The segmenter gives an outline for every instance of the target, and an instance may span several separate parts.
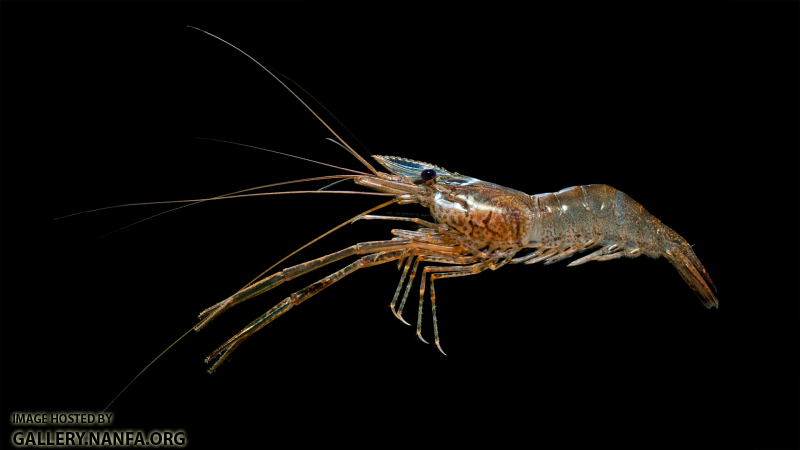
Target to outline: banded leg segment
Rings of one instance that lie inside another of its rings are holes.
[[[474,256],[449,256],[441,254],[437,256],[433,256],[426,254],[419,257],[415,262],[398,311],[395,312],[394,307],[396,300],[405,278],[407,269],[411,262],[419,251],[415,251],[410,258],[402,276],[392,302],[390,305],[395,316],[405,324],[411,326],[402,317],[402,312],[412,284],[416,275],[418,265],[420,261],[445,263],[450,264],[468,264],[476,262],[479,258]]]
[[[491,268],[492,264],[487,262],[480,262],[467,266],[446,267],[438,266],[429,266],[424,268],[421,283],[417,330],[416,335],[422,342],[427,343],[421,336],[421,321],[423,309],[423,303],[425,287],[425,281],[428,273],[434,273],[431,276],[431,295],[432,311],[435,340],[435,344],[442,354],[447,354],[442,350],[438,333],[438,327],[436,313],[435,296],[434,281],[437,279],[459,277],[473,275],[480,273],[486,269]]]
[[[393,314],[398,319],[405,324],[411,326],[401,316],[402,312],[402,308],[405,302],[406,296],[407,298],[408,288],[406,290],[400,310],[400,316],[395,310],[395,306],[401,289],[409,269],[412,263],[416,257],[416,252],[412,251],[408,257],[407,261],[402,274],[391,303],[390,302],[390,307]],[[412,283],[415,273],[416,272],[412,272],[411,280],[408,286]],[[416,269],[416,263],[415,265],[415,271]]]
[[[340,270],[292,294],[258,318],[210,354],[206,359],[206,363],[219,356],[208,372],[213,373],[223,361],[245,340],[256,332],[282,315],[295,306],[310,298],[337,281],[361,268],[371,267],[396,260],[402,256],[403,250],[377,253],[363,257]]]
[[[214,319],[237,304],[268,291],[284,282],[298,277],[324,266],[349,256],[356,255],[362,255],[381,252],[408,249],[423,249],[433,252],[451,252],[454,247],[415,241],[407,239],[360,243],[326,256],[287,268],[245,288],[226,299],[201,312],[199,318],[203,321],[195,327],[195,331],[199,331],[206,326]]]

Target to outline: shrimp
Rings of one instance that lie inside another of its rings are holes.
[[[575,186],[553,193],[528,195],[523,192],[454,172],[429,163],[393,156],[374,156],[375,160],[389,172],[379,172],[340,138],[332,129],[285,84],[269,70],[261,66],[293,95],[372,173],[352,177],[355,184],[394,196],[393,200],[371,209],[368,213],[395,202],[401,205],[418,204],[429,210],[430,219],[362,214],[352,220],[380,220],[414,223],[415,229],[393,229],[393,239],[359,243],[322,257],[284,269],[248,286],[201,312],[195,331],[199,331],[233,306],[317,269],[351,256],[360,256],[356,261],[285,298],[221,345],[206,358],[210,373],[215,371],[226,358],[249,337],[282,315],[355,271],[399,260],[398,268],[403,267],[402,275],[390,306],[395,316],[405,323],[402,313],[420,262],[436,262],[450,266],[427,266],[421,271],[416,331],[416,337],[427,344],[421,332],[426,283],[430,283],[430,298],[435,346],[443,353],[437,322],[434,283],[439,279],[477,275],[488,269],[494,271],[508,264],[556,263],[588,250],[596,251],[569,264],[575,266],[592,261],[603,261],[645,255],[654,258],[665,257],[708,308],[718,307],[715,285],[686,240],[621,191],[606,185]],[[397,310],[396,306],[401,290],[403,294]]]
[[[376,160],[390,172],[354,178],[355,183],[382,192],[394,194],[399,204],[417,203],[429,209],[433,221],[366,214],[355,219],[401,221],[417,224],[417,230],[394,229],[392,240],[360,243],[323,257],[285,269],[261,280],[202,312],[197,331],[237,304],[326,265],[349,256],[364,255],[344,268],[290,295],[239,332],[210,354],[206,361],[216,360],[209,369],[212,373],[227,356],[253,334],[288,311],[355,271],[397,260],[406,261],[391,307],[396,317],[402,321],[402,310],[420,261],[444,263],[452,266],[427,266],[422,270],[416,335],[422,342],[421,327],[426,280],[430,280],[430,294],[435,344],[442,353],[437,323],[434,282],[438,279],[476,275],[488,269],[494,271],[508,264],[553,264],[588,250],[597,250],[571,263],[567,267],[591,262],[644,255],[654,258],[665,257],[708,308],[718,307],[715,285],[686,240],[621,191],[605,185],[576,186],[553,193],[531,195],[444,169],[427,163],[391,156],[375,156]],[[395,305],[412,261],[413,267],[397,313]]]
[[[183,225],[181,230],[170,231],[168,227],[165,231],[162,227],[159,232],[161,240],[152,242],[162,242],[157,245],[150,244],[150,239],[139,237],[130,247],[125,247],[121,248],[112,246],[108,251],[120,255],[131,254],[137,250],[137,242],[140,250],[142,246],[151,245],[144,254],[153,255],[153,259],[157,259],[163,261],[167,258],[173,259],[177,261],[177,256],[180,255],[187,259],[194,261],[194,264],[182,263],[175,264],[175,268],[171,268],[167,265],[157,266],[161,268],[155,271],[151,270],[147,271],[148,286],[132,286],[128,289],[126,288],[123,292],[115,291],[114,298],[116,300],[121,304],[129,305],[134,304],[135,301],[140,300],[147,294],[152,294],[152,286],[162,286],[158,293],[158,298],[161,303],[158,309],[161,310],[165,308],[177,308],[179,303],[175,300],[164,300],[165,298],[174,299],[180,298],[183,299],[193,297],[200,294],[195,294],[187,293],[187,289],[193,286],[196,290],[202,285],[203,295],[219,295],[213,291],[225,288],[225,283],[221,283],[217,277],[230,273],[240,274],[246,270],[241,266],[237,265],[243,259],[241,253],[252,254],[256,252],[241,252],[241,244],[237,243],[226,243],[231,241],[226,241],[232,237],[218,234],[215,229],[205,229],[199,226],[187,226]],[[463,258],[474,257],[476,262],[470,265],[476,264],[481,255],[466,251],[464,246],[457,241],[452,240],[441,231],[419,224],[411,223],[417,229],[404,230],[400,234],[404,233],[414,242],[418,241],[422,238],[432,240],[437,240],[441,239],[442,243],[435,243],[430,245],[441,245],[447,247],[447,251],[450,252],[445,255],[451,261],[443,261],[440,263],[445,264],[452,261],[453,258]],[[486,166],[481,172],[475,171],[475,165],[471,170],[468,168],[477,163],[463,158],[456,158],[461,161],[455,162],[450,162],[453,158],[453,153],[447,149],[434,148],[432,149],[424,149],[425,157],[420,157],[416,159],[430,160],[435,162],[442,161],[443,165],[455,167],[463,171],[469,170],[469,172],[484,177],[490,176],[499,180],[507,180],[509,171],[495,171],[498,169],[502,169],[502,167],[493,168],[488,164],[481,164]],[[382,294],[373,288],[378,286],[371,284],[372,275],[363,276],[362,273],[360,277],[346,277],[356,279],[358,286],[358,291],[354,293],[347,286],[337,286],[337,290],[343,293],[350,299],[364,298],[365,293],[379,301],[381,296],[386,296],[385,304],[389,304],[392,299],[394,298],[392,294],[396,292],[393,285],[388,291]],[[177,317],[170,316],[162,317],[161,314],[154,314],[150,313],[140,317],[135,320],[131,320],[132,327],[128,328],[129,323],[115,322],[111,329],[121,326],[126,326],[125,331],[119,333],[124,336],[131,336],[138,332],[144,320],[147,319],[148,327],[155,329],[164,329],[173,327]],[[340,203],[336,203],[335,206],[331,206],[322,213],[315,213],[313,217],[313,221],[322,223],[326,220],[330,220],[331,217],[337,217],[336,223],[357,212],[365,210],[375,205],[375,203],[365,203],[363,207],[359,205],[357,209],[351,213],[349,213],[344,217],[341,216],[345,208]],[[268,227],[280,227],[284,226],[289,227],[294,227],[294,231],[282,231],[286,235],[290,233],[295,236],[300,234],[297,230],[303,228],[295,224],[294,220],[300,215],[296,214],[298,204],[294,204],[280,211],[270,211],[267,217],[275,217],[275,213],[279,213],[286,217],[292,217],[291,220],[285,220],[279,224],[273,223],[269,224]],[[236,234],[249,235],[255,239],[256,234],[265,228],[263,222],[259,223],[259,220],[237,220],[232,222],[236,223],[237,229],[237,233],[227,233],[230,235]],[[282,252],[286,242],[276,242],[282,239],[270,239],[267,247],[260,244],[256,244],[259,249],[258,253],[260,258],[259,262],[263,264],[263,260],[274,253]],[[253,174],[242,174],[238,173],[246,170],[250,167],[256,167],[258,171],[262,174],[266,172],[275,173],[286,170],[283,165],[279,168],[275,167],[270,167],[264,168],[262,161],[255,162],[248,164],[239,164],[246,167],[242,168],[232,167],[231,170],[236,169],[238,174],[244,177],[255,175]],[[491,276],[484,274],[480,277],[476,277],[476,281],[471,282],[476,283],[480,286],[485,281],[487,286],[496,282],[497,278],[508,280],[509,277],[501,272]],[[381,336],[381,341],[382,345],[392,348],[392,358],[397,358],[397,354],[399,345],[394,345],[386,340],[396,339],[391,335],[397,331],[393,331]],[[401,292],[395,296],[397,299],[396,308],[400,308],[403,297],[410,286],[409,276],[414,267],[413,262],[405,278],[405,285],[401,288]],[[277,325],[273,325],[273,327],[278,327],[276,335],[282,332],[288,332],[291,339],[296,340],[299,338],[292,332],[298,330],[297,321],[293,325],[291,321],[286,323],[296,328],[281,328],[280,320]],[[185,358],[177,359],[170,364],[175,363],[174,367],[191,367],[192,358],[197,358],[190,350]],[[453,287],[452,290],[448,290],[440,293],[440,297],[447,299],[448,297],[452,299],[467,293],[466,291],[459,291],[460,287]],[[217,343],[212,347],[210,341],[214,339],[214,335],[209,332],[197,334],[200,344],[196,345],[207,345],[211,348],[216,347]],[[410,188],[412,183],[415,187],[422,179],[422,173],[420,169],[419,176],[408,176],[403,175],[404,185]],[[242,217],[241,211],[235,211],[231,205],[232,210],[224,210],[222,213],[217,210],[217,214],[222,217]],[[516,253],[515,258],[519,258],[534,252],[540,249],[540,247],[525,247]],[[482,261],[486,264],[491,266],[489,270],[501,268],[502,261],[499,262],[490,257]],[[441,183],[443,186],[447,171],[440,168],[440,173],[434,180],[434,184],[437,185]],[[135,191],[130,194],[132,201],[138,200],[142,196],[141,189],[148,186],[138,186]],[[170,238],[171,233],[178,233],[188,242],[179,247],[179,240]],[[392,182],[394,178],[399,179],[400,175],[392,173],[390,169],[386,167],[389,172],[388,174],[383,173],[383,176],[390,177],[385,181]],[[457,325],[452,322],[446,322],[448,328],[444,331],[445,335],[449,334],[454,335],[453,329]],[[226,326],[232,322],[235,322],[235,318],[232,318],[227,321],[217,321],[214,327]],[[515,284],[510,286],[509,289],[521,292],[523,287],[523,283],[515,282]],[[463,307],[459,308],[458,304],[448,311],[454,311],[458,309],[463,309],[459,314],[463,314],[465,310],[470,309],[466,303],[462,303]],[[385,157],[384,161],[388,163],[390,161],[394,164],[400,164],[401,158]],[[364,181],[368,182],[376,183],[384,180],[375,174],[375,178],[365,178]],[[511,180],[504,181],[505,184],[513,185],[518,182],[519,178],[511,175]],[[210,180],[214,180],[218,173],[209,171],[207,175],[203,175]],[[202,189],[199,178],[196,183],[186,182],[192,185],[192,189]],[[362,199],[352,196],[347,198],[350,201],[355,201],[374,200],[367,197]],[[224,250],[227,244],[229,250],[225,253],[219,253],[223,256],[210,258],[206,255],[214,255]],[[133,292],[133,288],[138,290],[134,291],[139,295],[132,295],[121,300],[117,300],[122,295],[130,295],[129,292]],[[554,183],[551,181],[540,180],[535,183],[540,186]],[[135,365],[136,361],[127,358],[119,358],[120,363],[131,361],[130,364]],[[192,176],[194,171],[178,172],[183,177]],[[618,185],[617,187],[623,188],[627,187],[626,191],[631,192],[638,197],[640,194],[635,193],[629,186],[622,186]],[[147,351],[147,349],[142,348],[139,339],[137,342],[136,351]],[[331,306],[325,305],[314,305],[320,311],[327,311],[324,309]],[[419,261],[420,257],[430,258],[430,255],[418,254],[415,258],[415,262]],[[400,268],[401,274],[408,263],[407,256]],[[414,152],[418,152],[421,150],[414,148],[405,153],[414,156]],[[110,277],[121,274],[112,270],[105,276]],[[414,305],[417,296],[406,296],[411,299],[409,305]],[[300,329],[305,330],[298,332],[307,334],[310,330],[300,324]],[[163,244],[165,238],[170,239],[170,246],[165,248]],[[430,279],[426,279],[427,287],[425,292],[431,291]],[[436,166],[429,164],[419,163],[436,171]],[[356,231],[360,234],[364,234],[370,231],[360,228]],[[177,279],[186,280],[186,283],[180,283],[176,285],[173,280]],[[188,281],[197,279],[205,281],[202,283],[189,283]],[[553,174],[553,179],[559,179],[564,178],[563,175]],[[447,229],[451,234],[460,233],[457,229]],[[101,327],[99,333],[104,334],[111,332]],[[535,272],[545,273],[541,270],[537,271],[531,270],[532,276],[539,276]],[[182,160],[179,165],[177,162],[174,169],[177,170],[184,164]],[[238,362],[242,362],[246,359],[244,356],[250,357],[246,353],[240,356],[241,360]],[[97,325],[104,327],[109,326],[113,323],[110,320],[108,323]],[[199,222],[205,220],[203,214],[196,218]],[[298,315],[299,319],[305,319],[306,323],[309,323],[309,318]],[[320,205],[315,207],[317,211],[329,205]],[[421,278],[422,266],[417,272],[417,278]],[[506,270],[507,273],[518,273],[520,270]],[[215,204],[215,208],[224,208],[228,206],[222,205]],[[379,219],[365,218],[358,222],[364,222],[367,220],[377,220]],[[169,251],[174,252],[171,256],[163,257],[160,255],[165,254],[169,255]],[[87,288],[92,288],[94,286],[87,284],[83,289],[89,291]],[[228,287],[228,292],[219,293],[227,296],[232,289]],[[347,246],[342,245],[330,251],[335,251]],[[137,280],[140,275],[145,277],[145,272],[137,273]],[[333,292],[326,292],[326,296],[330,299]],[[111,306],[111,303],[98,302],[98,304]],[[415,350],[408,350],[410,355],[416,355]],[[300,220],[308,222],[308,218],[300,216]],[[181,373],[184,377],[191,371],[187,370]],[[357,223],[353,228],[352,234],[356,232],[355,227],[362,225]],[[347,244],[358,242],[364,238],[356,240],[352,240]],[[448,338],[450,343],[454,343],[457,341],[453,338]],[[419,337],[427,338],[427,334],[420,333]],[[253,301],[247,303],[254,303],[249,307],[259,307]],[[245,280],[237,278],[235,283],[240,283]],[[555,276],[551,274],[557,271],[548,271],[548,276]],[[565,280],[571,276],[573,277],[577,276],[569,274],[564,277]],[[375,328],[370,328],[369,333],[375,333]],[[424,354],[419,356],[411,356],[417,358],[425,358]],[[476,248],[481,252],[486,253],[485,249]],[[255,217],[255,215],[248,212],[247,215],[251,217]],[[230,353],[230,348],[226,351],[226,358]],[[165,195],[162,191],[157,194],[163,197]],[[241,205],[236,201],[231,201],[232,204]],[[436,288],[442,289],[440,285],[436,282]],[[475,306],[479,303],[470,303],[469,306]],[[441,319],[441,312],[437,312],[437,316]],[[441,324],[437,324],[436,334],[439,334],[438,326]],[[347,309],[356,307],[348,304]],[[323,255],[331,252],[320,252],[319,254]],[[169,378],[162,383],[169,384]],[[160,253],[156,257],[155,251],[164,252]],[[115,354],[110,349],[107,354]],[[662,202],[654,202],[658,205],[663,205]],[[323,242],[315,245],[328,245]],[[162,340],[167,339],[167,336],[161,336]],[[253,227],[252,229],[246,229],[247,225]],[[459,238],[464,239],[460,234],[456,234]],[[585,277],[585,275],[577,274],[578,277]],[[213,158],[218,158],[218,154],[214,154]],[[670,214],[664,214],[664,217],[670,217]],[[462,285],[469,285],[472,283],[466,282]],[[396,309],[400,317],[404,316]],[[196,261],[203,261],[201,264],[197,264]],[[429,272],[428,275],[434,275],[434,272]],[[630,298],[634,298],[634,294],[630,294]],[[246,156],[236,156],[241,159]],[[142,171],[148,167],[142,166]],[[588,179],[583,176],[578,179]],[[433,187],[424,186],[429,189],[433,189]],[[232,287],[236,288],[242,285],[241,284]],[[221,295],[216,298],[226,298]],[[206,320],[205,322],[206,326],[210,320]],[[466,336],[462,336],[458,339],[464,339]],[[187,155],[183,158],[186,159],[191,155]],[[473,286],[472,291],[478,290]],[[142,146],[148,142],[141,142]],[[438,344],[441,348],[441,339]],[[474,249],[476,245],[470,244]],[[127,274],[131,271],[121,272]],[[93,272],[92,277],[97,277]],[[612,175],[611,180],[616,179]],[[210,239],[213,233],[214,239]],[[74,292],[80,292],[76,288]],[[394,321],[394,318],[386,319]],[[472,342],[469,339],[464,342]],[[95,290],[91,289],[90,292],[95,292]],[[203,309],[198,306],[197,310]],[[429,310],[425,309],[426,315]],[[222,374],[227,371],[221,370]],[[215,261],[213,265],[209,262]],[[429,244],[427,241],[422,244]],[[242,313],[249,313],[246,310]],[[402,336],[404,333],[397,333]],[[165,370],[168,373],[171,369]],[[411,180],[411,185],[407,183]],[[248,244],[253,244],[256,242],[251,242]],[[185,272],[180,272],[180,270],[185,270]],[[170,340],[175,338],[170,336]],[[473,346],[473,351],[477,351]],[[130,148],[133,152],[134,147]],[[220,158],[223,159],[232,159],[230,158]],[[250,263],[256,262],[255,259]],[[599,269],[603,272],[604,268]],[[218,369],[219,364],[215,365]],[[183,141],[181,145],[186,144]],[[259,314],[264,311],[258,311]],[[403,356],[398,359],[402,360]],[[209,160],[213,156],[209,156]],[[613,180],[609,182],[615,183]],[[647,191],[643,187],[643,191]],[[300,197],[292,197],[293,199]],[[115,201],[119,202],[119,198]],[[675,217],[674,213],[671,217]],[[138,266],[143,268],[146,266]],[[477,280],[482,278],[485,280]],[[222,361],[214,361],[218,363]],[[262,212],[257,213],[262,215]],[[397,260],[401,259],[398,256]],[[340,331],[340,336],[343,334]],[[468,169],[461,169],[465,167]],[[636,256],[634,254],[629,256]],[[238,309],[245,309],[243,307]],[[159,345],[160,343],[152,345]],[[158,155],[159,158],[163,157]],[[194,153],[191,156],[194,157]],[[665,208],[663,206],[658,207]],[[136,163],[136,161],[131,162]],[[547,261],[542,262],[547,263]],[[380,274],[375,275],[380,276]],[[322,314],[327,314],[324,312]]]

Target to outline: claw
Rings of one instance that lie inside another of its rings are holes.
[[[207,357],[205,359],[205,363],[207,364],[213,360],[218,357],[218,359],[214,363],[211,368],[206,371],[210,374],[213,374],[217,369],[222,362],[225,361],[232,351],[236,349],[245,340],[242,339],[237,342],[233,343],[227,343],[219,348],[213,352]]]
[[[416,335],[417,338],[424,343],[428,344],[428,342],[423,339],[421,335],[421,332],[417,332]]]
[[[198,318],[203,320],[194,329],[195,331],[199,331],[210,323],[214,319],[229,309],[235,304],[232,298],[230,297],[212,306],[201,312]]]
[[[442,349],[440,345],[440,344],[439,340],[436,340],[435,343],[437,347],[440,351],[442,354],[446,356],[446,354]]]

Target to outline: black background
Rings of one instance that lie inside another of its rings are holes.
[[[606,183],[627,193],[691,243],[719,288],[720,310],[706,310],[666,261],[642,258],[579,266],[519,266],[439,283],[439,324],[446,356],[414,339],[414,330],[394,319],[387,308],[400,274],[389,265],[355,273],[250,338],[212,377],[205,373],[204,356],[288,294],[343,266],[339,263],[238,306],[200,333],[192,333],[163,356],[113,404],[114,429],[185,429],[192,448],[251,443],[457,445],[470,442],[576,447],[589,445],[790,448],[798,447],[798,93],[797,4],[734,2],[705,6],[594,6],[572,3],[525,12],[511,7],[327,6],[305,3],[2,4],[2,414],[0,447],[10,446],[9,411],[99,411],[164,348],[196,323],[196,313],[230,295],[283,256],[341,222],[383,201],[380,197],[301,195],[211,202],[166,215],[97,240],[103,234],[169,208],[163,205],[122,208],[53,221],[54,217],[117,204],[210,197],[258,185],[341,172],[313,164],[245,148],[198,140],[197,136],[236,141],[362,170],[355,158],[323,139],[331,134],[268,74],[233,49],[185,25],[211,31],[300,83],[347,125],[371,152],[417,159],[534,194],[581,184]],[[280,265],[284,268],[359,242],[385,239],[401,223],[361,222],[342,229]],[[412,292],[405,317],[415,324],[417,296]],[[423,334],[432,339],[429,305],[425,305]],[[419,212],[418,205],[393,209]]]

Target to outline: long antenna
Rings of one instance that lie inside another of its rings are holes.
[[[396,202],[396,198],[361,213],[335,227],[306,244],[296,250],[280,260],[256,278],[257,279],[262,275],[270,270],[288,258],[293,255],[336,230],[350,223],[359,217],[363,216]],[[156,361],[170,349],[204,321],[205,319],[199,322],[191,328],[163,351],[141,371],[126,386],[104,409],[102,412],[105,412],[118,397],[123,394],[132,383],[137,379]],[[245,288],[253,282],[251,281]]]
[[[249,191],[286,184],[332,178],[330,175],[325,177],[320,177],[276,183],[245,189],[211,198],[203,199],[162,212],[148,217],[122,227],[107,233],[93,240],[94,241],[98,240],[140,223],[171,212],[197,204],[205,202],[224,198]],[[73,214],[55,219],[56,220],[76,215],[81,214],[120,207],[146,204],[167,203],[171,202],[152,202],[146,203],[119,205],[91,210]],[[325,191],[321,192],[313,191],[309,191],[317,193],[331,193],[336,191]],[[335,176],[336,178],[347,177],[356,177],[349,175]],[[359,194],[373,195],[376,193],[360,193]]]
[[[311,112],[337,139],[340,143],[374,174],[378,177],[378,173],[372,165],[371,165],[356,152],[330,128],[327,123],[323,120],[301,99],[285,84],[269,70],[249,55],[240,49],[226,41],[210,33],[195,27],[186,25],[187,27],[195,29],[217,39],[235,49],[253,61],[257,64],[274,78]],[[271,270],[279,264],[295,254],[319,240],[338,229],[346,225],[351,223],[360,217],[395,203],[398,199],[394,198],[393,199],[361,213],[326,232],[313,240],[304,245],[280,260],[259,275],[245,287],[247,287],[264,274]],[[123,390],[103,409],[104,413],[127,389],[135,381],[156,361],[170,349],[187,335],[194,329],[204,321],[201,321],[185,333],[164,350],[129,382]],[[258,187],[244,190],[209,199],[200,200],[199,202],[217,199],[241,193],[247,191],[260,188]],[[323,187],[320,191],[315,191],[315,193],[332,193],[332,191],[327,191],[319,192],[331,185]],[[292,182],[278,183],[261,187],[268,187]],[[189,205],[185,205],[170,211],[192,205],[197,203],[190,203]],[[135,224],[135,223],[111,232],[113,233],[127,227]],[[151,218],[165,213],[161,213],[142,220],[147,220]],[[319,177],[315,179],[328,178],[333,177]],[[342,178],[347,177],[355,177],[351,176],[342,176]],[[299,181],[308,181],[306,180],[296,180]],[[277,193],[268,193],[268,195]],[[105,236],[112,233],[107,233]],[[361,172],[351,171],[357,173]]]
[[[59,220],[78,215],[110,209],[131,206],[153,205],[157,204],[180,203],[192,202],[199,203],[207,201],[253,196],[262,194],[236,195],[235,194],[264,188],[287,184],[328,179],[351,179],[357,177],[352,175],[339,175],[335,176],[327,176],[296,180],[254,187],[219,196],[202,199],[184,200],[176,200],[147,202],[133,203],[116,205],[88,210],[55,218],[54,220]],[[141,219],[138,223],[148,219],[180,208],[175,209],[157,214],[146,219]],[[129,226],[135,225],[131,223]]]
[[[357,141],[366,152],[372,156],[372,154],[366,147],[335,115],[317,99],[309,92],[295,81],[284,74],[278,71],[273,69],[276,73],[282,76],[292,83],[304,92],[311,98],[331,116],[335,120],[339,123],[342,128],[346,130],[350,136]]]
[[[344,144],[347,150],[349,151],[373,173],[377,176],[378,172],[363,158],[356,152],[328,126],[328,124],[323,120],[291,89],[279,78],[255,59],[237,47],[221,38],[201,29],[188,25],[187,27],[195,29],[217,39],[235,49],[250,59],[257,64],[268,73],[286,89],[312,113],[337,139]]]
[[[290,157],[326,166],[363,175],[369,175],[369,174],[362,172],[333,165],[290,154],[262,148],[246,144],[216,139],[209,138],[197,137],[197,139],[206,140],[217,142],[230,144],[239,146],[246,147]]]

